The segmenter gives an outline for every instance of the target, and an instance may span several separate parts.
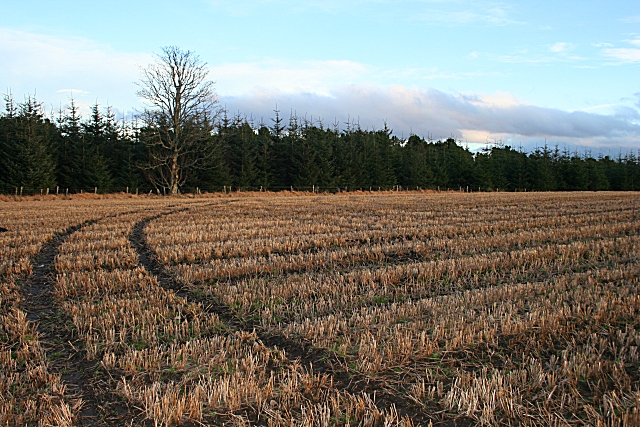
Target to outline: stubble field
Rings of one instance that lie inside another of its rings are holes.
[[[633,193],[397,194],[322,195],[173,198],[129,198],[0,202],[0,245],[0,426],[213,425],[246,426],[416,426],[421,425],[640,426],[640,262],[640,195]]]

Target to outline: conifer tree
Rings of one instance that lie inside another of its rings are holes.
[[[16,106],[11,95],[7,95],[5,99],[6,103],[6,112],[0,119],[0,166],[3,171],[2,186],[7,188],[14,187],[22,187],[28,191],[35,192],[41,189],[55,187],[56,182],[55,177],[55,151],[53,145],[56,129],[49,119],[44,117],[42,106],[34,97],[28,96],[23,103]]]
[[[256,140],[255,167],[255,185],[265,190],[271,187],[273,182],[271,165],[273,161],[272,143],[271,134],[269,130],[264,123],[260,123],[257,133]]]
[[[83,156],[82,154],[83,180],[82,186],[90,188],[95,187],[109,191],[113,185],[113,180],[108,162],[105,154],[111,152],[114,146],[114,140],[117,136],[109,119],[101,113],[97,102],[92,108],[91,116],[88,121],[82,124]]]
[[[57,179],[61,186],[73,190],[71,191],[84,189],[85,179],[83,167],[85,162],[84,155],[84,143],[81,130],[81,118],[78,107],[72,97],[69,105],[66,110],[60,109],[58,115],[58,127],[59,131],[57,144],[58,164]]]

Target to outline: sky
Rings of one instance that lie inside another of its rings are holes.
[[[68,105],[72,96],[86,114],[91,104],[108,105],[128,118],[144,104],[136,95],[141,69],[151,63],[164,45],[193,51],[207,64],[221,105],[231,112],[271,125],[276,107],[286,120],[292,113],[331,127],[336,122],[343,130],[349,121],[367,129],[380,129],[386,123],[398,137],[414,134],[435,139],[454,137],[474,149],[499,142],[529,151],[546,143],[597,156],[640,151],[640,3],[636,0],[599,1],[587,0],[490,1],[480,0],[292,0],[78,1],[0,0],[0,89],[20,100],[32,94],[50,111]]]

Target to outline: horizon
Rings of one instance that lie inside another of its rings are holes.
[[[49,109],[68,104],[71,93],[85,117],[91,104],[111,105],[120,118],[141,107],[134,82],[139,79],[139,68],[149,64],[162,46],[173,45],[196,52],[208,65],[210,78],[215,81],[221,107],[268,123],[276,106],[286,119],[291,111],[298,116],[321,117],[326,124],[357,118],[364,129],[381,128],[386,122],[396,136],[415,134],[436,140],[452,137],[478,150],[493,140],[530,151],[545,142],[591,152],[636,152],[640,147],[640,83],[637,78],[640,61],[640,5],[630,1],[617,2],[614,9],[607,2],[585,1],[578,7],[546,1],[530,5],[522,1],[391,1],[308,2],[303,5],[287,0],[244,1],[230,5],[220,1],[200,0],[182,4],[139,2],[133,5],[118,0],[107,6],[76,1],[62,2],[26,1],[15,4],[6,2],[0,22],[0,55],[7,66],[0,68],[0,81],[19,103],[22,96],[32,94]]]

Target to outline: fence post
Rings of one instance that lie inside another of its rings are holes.
[[[46,195],[49,195],[49,188],[46,188]]]
[[[59,193],[59,186],[57,186],[56,189],[56,195],[60,194]]]
[[[22,198],[23,192],[23,188],[21,185],[20,190],[20,195]]]
[[[97,187],[94,187],[94,194],[97,194]]]

